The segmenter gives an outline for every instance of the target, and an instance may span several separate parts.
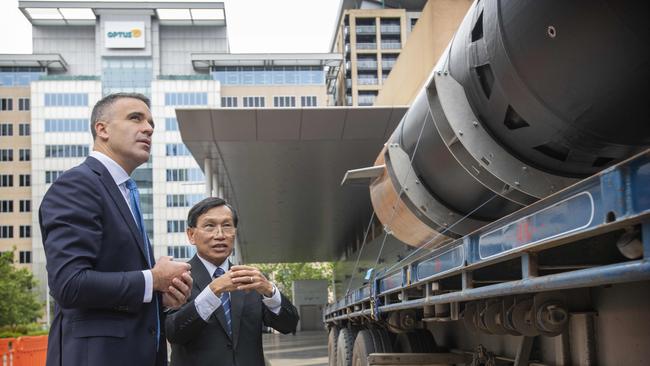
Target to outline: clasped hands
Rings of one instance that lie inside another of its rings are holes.
[[[192,278],[190,274],[191,268],[191,264],[184,262],[175,262],[172,257],[164,256],[159,258],[155,265],[151,270],[153,279],[153,290],[162,293],[163,307],[170,309],[177,309],[187,302],[190,295],[193,282]]]
[[[273,294],[273,285],[257,268],[244,265],[237,265],[231,267],[229,271],[212,281],[209,286],[215,295],[219,296],[224,292],[239,290],[247,291],[254,290],[267,297],[271,297]]]

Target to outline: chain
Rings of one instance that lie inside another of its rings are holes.
[[[481,343],[477,348],[476,352],[474,352],[472,361],[471,366],[496,366],[496,360],[493,353],[488,351]]]

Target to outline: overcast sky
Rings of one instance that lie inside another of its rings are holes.
[[[231,53],[250,53],[267,52],[271,53],[294,52],[329,52],[330,43],[339,7],[340,0],[225,0],[226,15]],[[32,53],[31,25],[18,9],[18,0],[0,0],[0,53]]]

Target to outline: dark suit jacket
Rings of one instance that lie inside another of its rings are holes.
[[[83,163],[60,176],[44,196],[38,213],[47,263],[48,281],[51,293],[55,301],[55,312],[49,335],[47,361],[47,366],[106,365],[166,365],[165,333],[161,334],[161,344],[157,352],[155,339],[156,317],[155,301],[143,303],[144,277],[141,271],[148,268],[143,239],[127,204],[107,169],[96,158],[88,157]],[[161,327],[165,323],[161,312]]]
[[[168,339],[172,345],[171,361],[170,365],[179,366],[234,366],[264,366],[262,342],[262,323],[286,334],[295,330],[299,317],[296,309],[286,297],[282,294],[281,309],[277,316],[263,304],[261,295],[255,291],[246,292],[242,291],[231,292],[231,314],[232,338],[227,334],[225,314],[221,306],[214,312],[207,322],[202,319],[196,309],[194,301],[198,294],[211,282],[212,278],[196,254],[189,262],[192,267],[193,286],[191,296],[187,303],[178,310],[167,314],[166,325]]]

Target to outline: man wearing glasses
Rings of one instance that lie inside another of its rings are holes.
[[[228,259],[233,250],[238,220],[236,211],[221,198],[210,197],[203,200],[189,210],[187,235],[191,244],[196,246],[197,253],[189,262],[192,266],[193,287],[188,302],[180,308],[167,314],[166,323],[167,336],[172,346],[171,365],[197,365],[228,366],[233,365],[264,366],[262,343],[262,324],[269,326],[285,334],[294,332],[299,318],[295,307],[257,268],[243,265],[233,265]]]

